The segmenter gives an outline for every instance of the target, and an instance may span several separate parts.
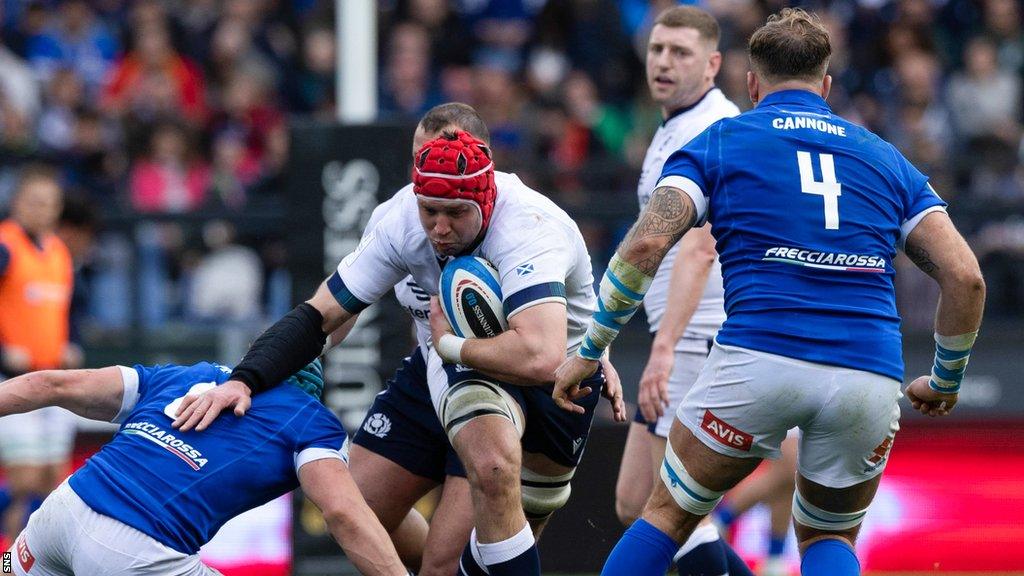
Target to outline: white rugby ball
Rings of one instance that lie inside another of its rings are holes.
[[[443,270],[439,282],[439,296],[442,309],[456,336],[467,338],[484,338],[496,336],[507,329],[507,320],[503,309],[502,294],[497,271],[493,265],[482,258],[470,256],[460,256],[449,261]]]

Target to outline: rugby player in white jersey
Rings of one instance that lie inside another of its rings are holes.
[[[665,409],[679,404],[697,377],[725,317],[721,271],[709,226],[691,229],[665,256],[643,301],[653,339],[650,356],[639,385],[637,414],[629,430],[616,488],[616,513],[627,527],[638,518],[654,486],[674,413]],[[722,60],[717,48],[720,27],[712,15],[693,6],[675,6],[660,13],[651,31],[646,58],[647,83],[652,99],[661,105],[663,121],[646,152],[638,188],[641,211],[647,205],[668,156],[720,118],[735,116],[740,110],[713,84]],[[676,555],[680,574],[740,574],[749,573],[737,555],[723,542],[709,518]],[[787,441],[782,474],[795,474],[795,441]],[[782,534],[789,524],[788,499],[793,491],[787,492]]]
[[[549,396],[553,369],[582,342],[586,319],[594,304],[589,254],[576,224],[550,200],[525,186],[515,175],[495,172],[488,147],[469,133],[446,133],[421,147],[414,160],[413,187],[402,190],[389,211],[307,302],[297,307],[258,338],[225,386],[183,402],[176,424],[182,428],[202,428],[223,409],[232,405],[239,416],[247,409],[251,394],[274,382],[278,373],[320,353],[327,335],[383,295],[408,274],[421,288],[435,294],[443,264],[451,257],[469,253],[489,260],[497,269],[510,329],[493,338],[462,339],[452,334],[436,301],[432,302],[431,319],[434,346],[428,354],[428,375],[434,407],[467,472],[473,503],[475,532],[459,566],[464,573],[529,576],[540,573],[535,540],[523,508],[538,516],[552,513],[568,499],[572,474],[585,445],[597,398],[591,398],[583,413],[565,420]],[[620,390],[610,386],[603,389],[611,397],[616,419],[625,420]],[[478,370],[478,379],[448,386],[464,367]],[[526,502],[520,489],[521,476],[534,489]],[[601,389],[604,381],[598,372],[586,385]]]

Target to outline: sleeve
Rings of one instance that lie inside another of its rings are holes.
[[[711,187],[711,179],[708,175],[708,168],[711,162],[711,145],[712,135],[720,124],[714,124],[669,157],[665,163],[655,189],[665,186],[670,186],[683,190],[692,200],[695,206],[697,219],[696,226],[701,226],[707,221],[708,203]]]
[[[392,216],[393,211],[365,233],[356,249],[342,260],[337,269],[327,280],[328,287],[341,306],[350,313],[356,314],[381,298],[408,274],[398,255],[398,251],[391,236],[392,231],[404,229]]]
[[[930,184],[927,177],[911,164],[907,159],[897,152],[898,157],[902,164],[903,190],[902,204],[903,212],[901,220],[901,231],[899,243],[900,247],[905,243],[906,239],[913,230],[927,214],[937,211],[945,211],[947,205],[935,191]]]
[[[346,433],[340,421],[327,409],[318,403],[308,405],[315,409],[315,413],[308,420],[299,436],[294,455],[294,468],[297,474],[302,465],[310,462],[327,458],[336,458],[347,463],[347,458],[345,453]]]
[[[503,307],[506,317],[510,318],[529,307],[547,302],[566,302],[565,282],[573,262],[575,243],[566,237],[560,224],[546,226],[534,223],[535,231],[524,234],[518,239],[530,238],[521,244],[510,244],[513,248],[493,262],[498,270],[503,299]]]
[[[148,390],[149,377],[155,369],[137,365],[130,368],[122,365],[118,365],[121,374],[123,389],[122,403],[118,413],[110,422],[121,424],[125,420],[135,407],[144,393]]]

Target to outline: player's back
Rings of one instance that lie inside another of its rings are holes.
[[[927,184],[927,178],[911,166],[892,146],[866,130],[832,114],[822,98],[805,90],[770,93],[755,109],[716,124],[667,161],[664,175],[681,175],[694,181],[704,192],[724,275],[727,319],[718,337],[719,342],[821,363],[873,371],[898,379],[902,378],[901,338],[893,288],[893,259],[903,231],[911,229],[915,217],[943,204]]]
[[[315,399],[295,386],[279,385],[254,398],[251,408],[242,419],[225,412],[205,432],[181,432],[170,427],[178,401],[189,392],[199,392],[228,380],[229,368],[203,362],[193,366],[134,367],[121,369],[126,382],[135,378],[138,394],[137,403],[124,418],[118,434],[71,477],[71,487],[94,510],[136,528],[179,552],[194,554],[228,519],[298,487],[296,473],[303,449],[340,449],[345,432],[335,417]],[[126,396],[134,385],[126,385]]]

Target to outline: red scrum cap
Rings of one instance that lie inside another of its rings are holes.
[[[430,198],[472,201],[479,209],[482,219],[482,230],[486,230],[494,207],[497,192],[494,177],[494,168],[489,147],[485,143],[465,131],[447,132],[423,145],[416,153],[413,172],[413,190],[416,195]]]

